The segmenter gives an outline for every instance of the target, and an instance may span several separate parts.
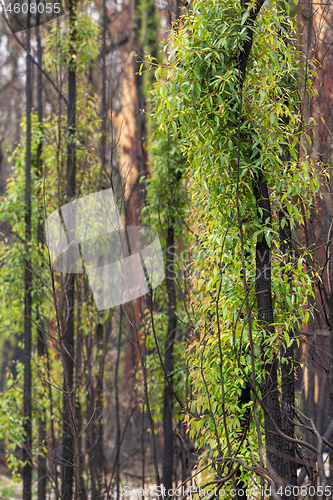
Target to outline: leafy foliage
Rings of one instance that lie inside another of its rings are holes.
[[[304,307],[308,295],[313,293],[311,281],[304,268],[305,255],[300,247],[297,263],[286,264],[280,249],[279,230],[279,214],[285,214],[282,226],[288,222],[293,230],[304,223],[304,215],[308,215],[318,189],[318,184],[312,160],[307,154],[301,135],[307,130],[301,120],[299,87],[299,54],[296,42],[293,21],[277,2],[272,2],[262,9],[252,27],[254,41],[248,63],[245,82],[240,88],[238,62],[249,33],[246,21],[250,16],[253,3],[244,8],[235,0],[199,2],[183,18],[183,27],[172,33],[174,50],[167,64],[160,66],[156,72],[158,80],[154,90],[158,104],[155,115],[161,131],[170,132],[170,140],[178,142],[187,160],[194,225],[196,231],[197,273],[192,280],[192,305],[195,312],[197,335],[188,347],[188,359],[195,397],[191,406],[194,416],[186,415],[191,435],[203,449],[201,464],[231,453],[251,460],[251,449],[258,460],[258,445],[253,423],[245,442],[239,439],[247,407],[239,403],[244,381],[240,367],[251,373],[245,306],[241,254],[241,231],[244,236],[244,250],[246,258],[246,277],[255,345],[256,379],[258,386],[262,378],[262,344],[269,359],[278,352],[282,343],[291,344],[287,331],[297,323],[300,327],[304,319]],[[268,339],[256,321],[255,270],[255,241],[265,238],[271,250],[275,335]],[[260,174],[267,183],[272,209],[272,219],[263,226],[254,195],[254,185]],[[285,149],[290,150],[291,162],[283,161]],[[227,450],[226,427],[230,433],[231,449]],[[203,474],[206,478],[214,470],[214,466]],[[227,413],[226,423],[223,418],[225,408]],[[242,224],[239,228],[237,210]],[[293,278],[291,285],[289,277],[291,271]]]

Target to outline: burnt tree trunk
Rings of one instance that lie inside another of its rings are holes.
[[[258,323],[266,338],[274,335],[274,327],[273,310],[271,288],[271,251],[264,234],[260,241],[258,240],[256,246],[256,292],[258,312]],[[267,410],[279,428],[281,429],[281,411],[279,399],[278,372],[278,360],[275,354],[272,362],[268,361],[264,353],[263,355],[265,364],[265,376],[261,386],[261,390],[263,401]],[[283,449],[283,443],[280,436],[276,432],[272,423],[265,412],[264,424],[266,443],[267,465],[268,470],[276,476],[278,482],[284,475],[284,462],[282,457]],[[269,225],[271,220],[271,210],[267,185],[262,171],[259,175],[254,187],[254,192],[257,204],[257,209],[258,217],[261,221],[262,227]],[[264,340],[261,347],[265,347]]]
[[[46,413],[43,409],[42,413],[38,419],[38,439],[39,443],[38,466],[38,500],[46,500],[46,493],[47,475],[45,450],[44,445],[46,437],[46,425],[45,423]],[[41,133],[43,130],[43,113],[42,74],[41,70],[42,64],[42,48],[39,27],[37,24],[36,28],[37,48],[37,55],[39,67],[37,67],[37,100],[38,120]],[[38,303],[37,306],[37,315],[39,328],[37,334],[37,351],[40,358],[44,357],[46,348],[43,327],[39,313]],[[37,175],[40,180],[42,177],[42,139],[40,139],[37,150]],[[37,243],[39,248],[43,244],[42,229],[42,205],[39,208],[37,235]],[[41,192],[39,192],[38,201],[40,198]]]
[[[271,329],[273,322],[273,312],[271,292],[270,253],[270,249],[264,237],[256,246],[256,287],[259,323],[265,329]],[[239,96],[240,100],[239,109],[240,116],[239,119],[241,123],[243,85],[245,80],[248,60],[252,47],[254,34],[253,25],[265,1],[266,0],[257,0],[251,12],[247,22],[247,37],[242,46],[237,48],[237,61],[239,85]],[[262,175],[253,188],[258,207],[265,209],[261,218],[263,226],[267,218],[271,213],[266,182],[262,182]],[[274,361],[271,367],[267,367],[272,376],[271,382],[273,382],[275,391],[271,394],[269,389],[264,394],[268,396],[270,401],[269,408],[275,409],[279,415],[280,409],[277,388],[277,370],[276,361]],[[236,493],[238,500],[241,498],[246,499],[246,484],[239,478],[241,471],[236,476],[237,480],[236,485],[237,486]],[[240,406],[242,407],[251,400],[250,387],[246,384],[240,396]],[[266,443],[270,448],[272,436],[271,429],[266,417],[265,422]],[[246,431],[250,414],[249,408],[245,413],[241,423],[242,430]],[[272,465],[274,470],[276,465],[280,471],[280,464],[273,461]],[[271,386],[268,380],[265,381],[267,388]],[[245,1],[243,7],[247,8],[249,2]],[[282,447],[280,441],[278,446]],[[269,438],[266,433],[270,433]],[[260,217],[259,210],[257,215]]]
[[[241,473],[240,468],[236,474],[236,496],[237,500],[247,500],[246,490],[247,488],[247,484],[244,480],[240,479]],[[252,400],[251,390],[250,386],[246,383],[244,388],[242,388],[241,393],[239,400],[239,405],[241,408],[243,407]],[[244,414],[244,417],[240,419],[240,426],[241,434],[248,432],[249,426],[249,419],[251,415],[251,409],[252,408],[248,407]]]
[[[65,320],[64,322],[65,328],[63,335],[63,354],[64,386],[63,409],[63,436],[62,443],[63,447],[62,486],[62,500],[72,500],[74,469],[73,465],[74,455],[74,424],[71,414],[71,410],[74,406],[72,394],[73,382],[74,360],[74,304],[75,300],[74,279],[74,274],[65,274],[65,306],[64,310]],[[72,50],[72,57],[69,64],[68,73],[68,134],[67,157],[67,180],[66,193],[68,202],[75,196],[76,186],[76,155],[75,146],[76,124],[76,76],[75,55],[73,47]],[[76,16],[76,0],[71,0],[69,4],[69,10],[70,38],[74,43],[76,35],[74,28]]]
[[[106,92],[106,47],[107,25],[108,20],[107,17],[107,13],[106,0],[103,0],[102,28],[102,107],[101,114],[102,124],[101,147],[101,157],[102,169],[105,170],[106,168],[106,148],[107,126],[107,115]]]
[[[262,347],[265,371],[265,376],[261,386],[262,399],[265,406],[265,413],[264,422],[266,445],[267,468],[274,476],[279,484],[292,475],[289,470],[286,478],[286,468],[283,457],[285,450],[290,454],[294,451],[290,449],[289,445],[285,444],[275,429],[271,420],[272,418],[278,428],[282,430],[282,418],[279,397],[278,372],[278,360],[275,354],[271,362],[264,353],[265,341],[263,341]],[[271,285],[271,250],[264,234],[256,242],[256,294],[258,313],[258,322],[266,339],[274,334],[274,324]],[[247,39],[239,49],[237,55],[239,78],[239,90],[241,96],[245,79],[247,64],[253,41],[253,24],[265,0],[258,0],[250,13],[247,23]],[[262,170],[254,181],[253,189],[256,200],[258,217],[261,223],[262,228],[269,227],[271,223],[271,210],[267,183]],[[289,372],[284,368],[283,381],[284,401],[287,405],[294,396],[294,383]],[[294,430],[287,428],[289,434]],[[246,1],[244,8],[248,6]]]
[[[26,463],[23,468],[23,500],[31,500],[32,496],[32,456],[31,449],[32,445],[31,382],[31,298],[32,269],[31,271],[31,253],[30,249],[31,241],[31,119],[32,95],[31,54],[30,21],[30,10],[28,7],[28,21],[26,35],[26,107],[26,153],[25,176],[25,261],[24,288],[25,292],[24,323],[24,387],[23,404],[25,439],[23,450],[23,459]]]
[[[100,500],[104,497],[103,492],[103,473],[105,468],[104,464],[103,441],[103,381],[104,367],[106,348],[104,341],[104,326],[99,322],[96,327],[96,341],[97,349],[102,351],[99,360],[99,372],[96,383],[96,387],[92,392],[93,397],[91,403],[91,411],[96,413],[91,426],[91,442],[92,442],[90,458],[90,465],[92,486],[93,498]]]
[[[294,425],[292,422],[295,417],[294,412],[295,400],[294,349],[295,345],[294,342],[287,348],[284,339],[281,348],[281,356],[289,361],[281,363],[281,407],[282,415],[281,430],[289,437],[294,438]],[[279,225],[280,251],[282,255],[281,267],[292,264],[293,259],[292,236],[291,225],[289,219],[289,213],[285,210],[279,211]],[[297,486],[296,449],[294,444],[285,440],[283,442],[284,472],[283,477],[287,485],[293,486]],[[283,143],[280,158],[283,163],[289,169],[290,162],[291,158],[289,146]],[[292,488],[291,495],[287,496],[283,491],[282,500],[297,500]],[[282,126],[286,126],[290,123],[288,116],[284,115],[281,120]],[[292,271],[288,269],[288,282],[292,285]],[[290,338],[294,338],[295,331],[291,328],[288,332]],[[284,36],[284,42],[287,47],[288,39]],[[281,276],[285,272],[282,268]],[[287,99],[284,104],[288,105]],[[281,223],[284,219],[284,225]]]
[[[175,335],[177,326],[176,309],[176,293],[174,279],[174,255],[173,251],[174,243],[174,222],[171,218],[167,231],[166,246],[166,279],[168,299],[168,326],[167,337],[165,342],[164,361],[166,374],[168,375],[170,383],[172,383],[172,377],[171,373],[173,369],[173,351]],[[171,385],[165,379],[164,395],[163,418],[164,445],[163,454],[163,484],[166,489],[166,498],[169,498],[168,490],[172,488],[173,468],[174,448],[173,413],[173,393]]]
[[[120,314],[118,335],[117,344],[117,354],[115,368],[115,383],[116,421],[116,454],[115,461],[116,483],[116,500],[120,500],[120,477],[121,439],[120,416],[119,393],[119,364],[120,360],[121,340],[122,331],[123,323],[123,309],[124,308],[120,307]],[[143,462],[144,464],[144,457]]]
[[[92,498],[99,500],[105,497],[102,490],[106,488],[103,478],[103,474],[105,480],[105,461],[103,439],[103,382],[105,359],[107,345],[107,334],[102,323],[97,323],[96,328],[96,335],[94,340],[93,335],[89,334],[86,339],[87,361],[86,389],[87,395],[87,421],[92,421],[87,430],[87,445],[88,465],[90,473],[91,487]],[[93,367],[91,361],[92,351],[95,344],[99,352],[101,352],[98,362],[99,366],[99,372],[97,377],[93,376]],[[93,383],[96,378],[96,384]]]
[[[295,418],[294,414],[295,398],[294,351],[294,343],[287,348],[284,343],[281,348],[281,355],[289,361],[281,364],[281,393],[282,421],[282,431],[287,435],[294,438],[294,425],[291,421]],[[284,440],[283,445],[283,453],[285,458],[284,463],[285,468],[284,473],[284,478],[287,484],[293,486],[297,486],[297,471],[295,459],[296,455],[295,444]],[[284,264],[291,264],[293,256],[291,227],[287,215],[281,212],[279,215],[281,220],[285,216],[286,223],[283,229],[280,221],[280,250],[283,254]],[[287,150],[285,160],[289,162],[291,157]],[[288,498],[291,500],[297,500],[293,492]],[[291,329],[288,333],[291,338],[294,338],[294,333]],[[287,500],[286,496],[282,494],[282,500]],[[293,280],[290,272],[289,274],[289,281]]]

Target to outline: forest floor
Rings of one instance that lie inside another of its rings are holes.
[[[17,500],[22,498],[22,482],[14,483],[13,479],[11,478],[9,470],[3,473],[3,467],[0,476],[0,500]],[[149,483],[145,485],[145,492],[146,490],[145,496],[140,496],[140,486],[136,484],[138,481],[133,481],[133,478],[128,477],[129,481],[123,484],[128,484],[128,488],[125,489],[126,493],[123,497],[127,500],[150,500],[155,495],[150,495],[155,489],[153,485]],[[33,500],[37,500],[37,473],[33,473],[33,494],[32,496]],[[328,455],[325,453],[324,462],[325,473],[328,478],[329,475],[329,464]],[[128,474],[128,476],[137,476],[134,474]],[[255,499],[256,495],[250,498]],[[254,486],[254,484],[251,484],[250,488]],[[52,493],[50,498],[53,498]],[[124,476],[126,476],[125,472]]]
[[[10,500],[15,500],[22,497],[22,484],[21,482],[17,483],[14,483],[12,479],[6,475],[1,474],[0,477],[0,499],[3,500],[3,499]]]

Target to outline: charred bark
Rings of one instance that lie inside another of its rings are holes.
[[[104,498],[103,491],[103,474],[105,470],[104,445],[103,444],[103,386],[104,364],[106,351],[106,347],[104,340],[105,329],[102,324],[98,324],[96,329],[97,343],[98,348],[101,349],[101,355],[99,359],[99,373],[96,388],[96,422],[94,423],[95,443],[94,462],[96,481],[98,491],[98,495],[96,496],[96,500],[101,500]]]
[[[247,484],[244,480],[240,479],[241,473],[240,468],[236,474],[236,496],[237,500],[247,500],[246,490],[247,488]],[[250,387],[247,383],[244,388],[242,388],[240,399],[240,407],[243,407],[252,400]],[[251,413],[251,409],[249,406],[246,410],[242,419],[240,419],[240,424],[242,433],[246,432],[249,427],[249,420]]]
[[[281,356],[289,361],[281,364],[281,396],[282,418],[282,426],[281,430],[288,436],[294,438],[294,425],[292,422],[295,417],[294,413],[295,399],[294,353],[294,343],[287,348],[283,342],[281,349]],[[285,459],[284,479],[288,485],[297,486],[297,471],[295,459],[296,455],[295,445],[288,441],[283,441],[283,452]],[[289,221],[286,216],[286,223],[283,229],[280,223],[280,249],[284,257],[285,264],[291,263],[292,257],[292,250],[291,229]],[[290,330],[288,333],[292,339],[294,336],[294,331]],[[297,500],[293,494],[287,498],[291,500]],[[280,213],[280,219],[284,214]],[[284,499],[284,495],[281,497]]]
[[[256,249],[256,293],[258,312],[258,323],[264,334],[265,339],[271,336],[275,333],[274,327],[273,310],[271,288],[271,250],[264,234],[257,240]],[[272,362],[268,360],[268,356],[263,353],[265,373],[264,379],[261,385],[262,398],[266,408],[277,425],[281,430],[281,411],[279,399],[278,372],[278,359],[274,353]],[[266,413],[265,414],[264,426],[265,430],[267,461],[267,468],[275,475],[278,483],[284,475],[284,464],[282,456],[283,450],[283,443],[280,436],[278,435]],[[271,219],[271,210],[267,185],[262,172],[260,172],[254,186],[254,192],[257,204],[257,209],[258,217],[261,221],[262,227],[269,227]],[[262,342],[262,350],[265,350],[265,341]]]
[[[74,274],[65,274],[65,306],[64,310],[65,318],[65,330],[63,336],[63,354],[64,386],[63,409],[63,436],[62,443],[63,447],[62,486],[62,500],[72,500],[74,470],[73,466],[74,456],[74,422],[72,421],[71,410],[74,406],[74,402],[72,394],[74,365],[74,304],[75,300],[74,279]],[[67,156],[67,183],[66,192],[68,202],[75,196],[76,186],[76,153],[75,146],[76,124],[76,76],[75,57],[73,46],[72,47],[72,58],[69,63],[68,74],[68,133]],[[74,30],[76,15],[76,0],[71,0],[69,4],[69,12],[70,36],[72,41],[75,41],[76,34]]]
[[[120,416],[119,393],[119,365],[120,359],[121,339],[123,319],[123,309],[124,308],[120,307],[120,314],[118,335],[117,344],[117,355],[115,369],[115,390],[116,412],[116,423],[117,427],[116,432],[116,456],[115,460],[116,482],[116,500],[120,500],[120,465],[121,439]]]
[[[283,338],[281,349],[281,357],[289,361],[281,363],[281,397],[282,425],[281,430],[289,437],[294,438],[294,425],[292,422],[295,417],[294,412],[295,400],[294,347],[294,343],[287,347]],[[279,214],[279,225],[280,251],[282,255],[282,266],[289,266],[293,260],[292,233],[289,218],[289,214],[285,211],[281,210]],[[288,441],[284,440],[283,445],[284,466],[285,468],[283,476],[286,484],[292,486],[297,486],[296,449],[294,444]],[[286,144],[282,144],[282,152],[280,156],[281,161],[289,168],[291,158],[289,146]],[[297,500],[293,492],[288,497],[283,493],[282,500]],[[282,126],[288,125],[289,119],[286,115],[281,120]],[[287,270],[288,278],[288,282],[292,285],[292,274],[291,270]],[[288,331],[289,336],[293,339],[295,335],[294,329]],[[285,38],[285,45],[289,41]],[[284,219],[284,225],[281,223]],[[284,102],[287,106],[287,101]]]
[[[170,383],[172,384],[173,356],[174,341],[177,326],[176,307],[176,293],[174,279],[174,220],[170,219],[168,228],[166,242],[166,279],[168,299],[168,326],[167,337],[165,343],[164,361],[166,374],[168,375]],[[165,380],[164,393],[163,420],[164,443],[163,456],[163,484],[166,489],[166,498],[169,498],[168,490],[172,488],[174,453],[173,409],[173,393],[172,388],[169,383]]]
[[[26,462],[23,468],[23,500],[31,500],[32,496],[32,424],[31,420],[32,416],[31,401],[31,335],[32,331],[31,314],[32,310],[31,293],[32,276],[30,247],[31,243],[31,124],[32,90],[31,57],[30,18],[30,10],[28,6],[28,15],[26,37],[26,152],[25,175],[25,258],[24,291],[25,302],[24,313],[24,387],[23,404],[25,440],[23,450],[23,460]]]
[[[46,437],[46,413],[44,409],[38,420],[38,437],[39,443],[38,466],[38,500],[46,500],[46,495],[47,475],[45,450],[44,446]],[[37,51],[37,55],[39,67],[37,67],[37,102],[38,120],[41,133],[43,130],[43,101],[42,74],[41,70],[42,64],[42,47],[40,33],[38,23],[36,27]],[[44,358],[46,347],[42,321],[39,314],[39,308],[37,303],[37,316],[39,328],[38,327],[37,350],[39,358]],[[42,140],[40,140],[37,150],[37,157],[36,161],[37,167],[37,175],[40,180],[42,177]],[[40,204],[39,211],[37,233],[37,243],[39,248],[43,244],[42,223],[42,207]],[[41,198],[41,194],[39,190],[38,197],[38,201]]]
[[[105,472],[105,463],[103,439],[103,382],[104,366],[106,350],[106,344],[103,337],[104,327],[99,322],[96,326],[96,342],[93,341],[92,335],[88,336],[86,341],[87,351],[87,373],[86,380],[87,402],[87,421],[92,421],[87,430],[87,443],[88,465],[90,473],[92,498],[99,500],[104,498],[103,491],[103,475]],[[91,361],[93,344],[97,345],[97,349],[102,352],[99,361],[99,373],[97,378],[96,385],[94,385],[93,367]]]
[[[107,115],[106,92],[106,46],[107,24],[108,20],[107,17],[107,13],[106,0],[103,0],[102,29],[102,86],[102,108],[101,112],[102,124],[101,147],[101,157],[102,169],[105,170],[106,168],[106,148],[107,126]]]
[[[257,274],[256,287],[256,291],[264,292],[265,296],[261,295],[257,296],[258,310],[258,317],[259,323],[262,323],[267,313],[273,318],[270,275],[270,250],[265,239],[257,243],[256,250],[256,270]],[[247,38],[241,47],[237,46],[237,63],[239,86],[240,102],[239,107],[240,121],[241,123],[243,85],[245,80],[248,60],[252,48],[254,31],[253,30],[253,25],[265,1],[266,0],[257,0],[251,12],[247,22]],[[264,206],[270,215],[270,206],[266,182],[262,184],[262,179],[258,180],[260,182],[255,183],[254,190],[258,207],[262,205],[262,197],[264,191],[265,196]],[[236,476],[237,480],[236,484],[237,488],[236,492],[237,498],[247,498],[246,491],[246,486],[243,481],[239,479],[241,473],[240,470]],[[250,386],[246,383],[240,398],[240,404],[242,407],[251,400]],[[250,414],[247,409],[241,422],[242,428],[245,432]],[[269,269],[269,279],[267,283],[263,281],[266,275],[266,270],[264,275],[261,268],[266,269],[266,265]],[[247,9],[248,3],[246,0],[243,3],[243,7]],[[264,226],[267,216],[263,215],[262,220]],[[268,430],[268,424],[265,419],[265,431]],[[266,305],[268,309],[265,314]],[[262,260],[262,254],[265,258]],[[260,279],[258,282],[258,273]],[[268,325],[273,323],[272,320]],[[276,400],[273,404],[276,405]],[[259,218],[260,214],[258,210]]]

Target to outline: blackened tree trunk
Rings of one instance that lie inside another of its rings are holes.
[[[38,500],[46,500],[47,471],[46,468],[46,460],[44,444],[46,437],[46,432],[45,423],[46,413],[44,410],[38,420],[38,439],[39,443],[38,466]],[[37,48],[37,55],[39,67],[37,67],[37,103],[39,127],[43,132],[43,116],[42,73],[41,69],[42,65],[42,48],[39,27],[37,24],[36,28]],[[43,327],[39,313],[38,304],[37,305],[37,318],[39,327],[37,333],[38,337],[37,342],[37,351],[40,358],[44,357],[46,348]],[[42,176],[42,140],[41,138],[37,150],[37,175],[40,179]],[[39,216],[37,232],[37,243],[39,247],[43,244],[42,231],[42,205],[39,208]],[[38,198],[40,198],[40,192]]]
[[[247,484],[244,480],[240,479],[241,474],[241,470],[240,468],[236,474],[236,494],[237,500],[247,500],[246,490],[247,488]],[[241,394],[239,400],[240,407],[242,408],[252,400],[251,390],[250,385],[246,383],[245,387],[241,389]],[[251,408],[247,406],[247,408],[242,419],[240,419],[240,429],[242,434],[247,433],[249,426],[249,419],[251,415]]]
[[[256,246],[256,293],[258,312],[258,323],[267,339],[274,334],[274,327],[273,310],[271,288],[271,251],[264,234],[260,240],[258,239]],[[281,429],[281,412],[279,398],[278,373],[278,360],[275,354],[272,362],[268,361],[264,353],[264,365],[266,373],[261,386],[261,391],[264,404],[277,426]],[[267,466],[268,470],[274,474],[278,481],[284,476],[284,462],[282,457],[283,451],[283,443],[267,414],[265,412],[264,423],[266,444]],[[264,174],[261,172],[258,177],[254,186],[254,192],[257,204],[257,212],[263,228],[270,226],[271,216],[271,210],[268,190],[266,181],[263,178]],[[265,343],[263,340],[262,346],[265,350]]]
[[[23,459],[26,463],[23,468],[23,500],[31,500],[32,496],[32,458],[31,447],[32,443],[31,400],[31,287],[32,279],[30,246],[31,244],[31,119],[32,97],[31,52],[30,25],[30,10],[28,7],[28,22],[26,36],[26,49],[27,53],[26,66],[26,154],[25,177],[25,264],[25,297],[24,320],[24,393],[23,400],[25,440],[23,451]]]
[[[97,345],[97,349],[101,353],[99,357],[99,374],[98,374],[95,388],[90,364],[89,369],[90,396],[89,407],[89,414],[86,418],[91,418],[91,415],[95,415],[89,430],[89,465],[91,476],[91,487],[92,497],[97,500],[104,498],[103,491],[103,475],[105,468],[103,437],[103,385],[104,367],[106,351],[106,347],[105,343],[106,337],[105,329],[102,323],[96,324],[96,332],[95,343],[91,337],[90,348],[91,350],[93,345]]]
[[[295,399],[295,372],[294,357],[295,345],[294,343],[287,348],[284,341],[281,347],[281,356],[289,361],[281,364],[281,399],[282,421],[282,431],[289,437],[294,438],[294,425],[292,422],[295,417],[294,413]],[[292,235],[291,226],[289,219],[289,215],[286,210],[281,210],[279,214],[279,223],[280,251],[282,254],[282,266],[291,264],[293,260]],[[285,467],[283,476],[287,485],[293,486],[297,486],[296,449],[294,444],[284,439],[283,444],[284,468]],[[289,168],[291,158],[289,146],[286,144],[282,144],[282,153],[280,157],[282,162]],[[288,497],[283,491],[282,500],[298,500],[294,493],[294,487]],[[289,120],[288,116],[283,116],[282,120],[282,124],[289,125]],[[292,273],[290,269],[288,273],[288,281],[292,284]],[[290,338],[294,338],[294,330],[290,329],[288,333]],[[287,48],[289,42],[288,37],[284,36],[284,42]],[[288,105],[287,98],[284,103]],[[284,218],[284,225],[281,223]]]
[[[75,387],[81,387],[83,377],[85,373],[82,362],[83,354],[83,340],[84,334],[82,330],[81,311],[80,305],[84,299],[85,292],[84,289],[84,282],[82,288],[82,280],[78,279],[76,291],[78,299],[77,316],[77,330],[75,352],[75,365],[74,369],[75,373]],[[82,408],[79,394],[76,394],[75,411],[77,442],[77,448],[78,452],[76,458],[75,464],[77,469],[76,476],[79,482],[82,498],[82,500],[87,500],[87,494],[84,479],[82,472],[82,465],[84,462],[84,453],[82,444],[84,438],[82,412]],[[76,484],[75,496],[75,500],[77,500],[79,492],[78,484]]]
[[[107,17],[107,13],[106,0],[103,0],[102,35],[102,110],[101,114],[102,122],[101,148],[101,157],[102,169],[105,170],[106,166],[106,148],[107,126],[107,116],[106,93],[106,46],[107,24],[108,20]]]
[[[104,400],[103,384],[104,374],[105,359],[107,347],[106,343],[107,333],[105,324],[98,324],[97,329],[97,344],[100,348],[101,352],[99,359],[99,374],[97,379],[96,396],[96,421],[95,425],[96,429],[96,464],[95,462],[96,470],[96,475],[98,487],[98,496],[96,500],[102,500],[104,497],[103,491],[106,487],[104,479],[105,479],[105,460],[104,451],[103,428]]]
[[[37,73],[37,105],[39,127],[42,134],[43,132],[43,91],[42,68],[42,46],[39,27],[37,24],[36,28],[37,50],[37,58],[38,62]],[[43,235],[43,205],[41,202],[39,209],[38,225],[37,234],[37,241],[38,245],[44,244]],[[38,178],[41,179],[43,174],[42,161],[42,155],[43,141],[41,138],[37,149],[37,160],[36,158],[37,174]],[[40,200],[41,196],[40,190],[38,195],[38,200]]]
[[[72,500],[73,481],[74,471],[73,465],[74,455],[74,424],[71,413],[74,403],[72,392],[73,386],[74,356],[74,274],[67,274],[65,277],[65,306],[64,314],[65,318],[64,325],[65,330],[63,334],[63,354],[64,386],[63,409],[63,437],[62,441],[63,449],[62,484],[62,500]],[[68,71],[68,135],[67,158],[67,185],[66,193],[68,202],[75,196],[76,186],[76,157],[75,146],[76,124],[76,69],[74,48],[72,44],[71,58]],[[76,0],[71,0],[69,4],[69,10],[70,38],[74,43],[76,35],[74,27],[76,16]]]
[[[94,411],[95,403],[95,389],[93,381],[92,360],[93,337],[92,332],[89,332],[85,339],[87,357],[85,382],[86,386],[86,396],[87,394],[86,405],[87,410],[86,419],[88,423]],[[97,494],[95,479],[94,452],[94,429],[93,425],[89,425],[86,432],[86,448],[88,452],[88,467],[90,472],[91,494],[94,499]]]
[[[275,354],[271,362],[265,354],[265,340],[262,345],[265,371],[265,377],[261,385],[262,398],[266,409],[264,420],[266,446],[267,468],[275,477],[278,483],[286,480],[286,468],[283,457],[285,451],[294,452],[283,441],[276,431],[271,419],[272,418],[278,428],[282,430],[282,420],[279,396],[278,373],[278,360]],[[274,325],[271,286],[271,252],[265,235],[257,239],[256,250],[256,294],[258,313],[258,322],[266,339],[274,334]],[[258,0],[254,6],[247,21],[247,39],[238,50],[237,57],[239,74],[240,94],[242,93],[247,64],[253,41],[253,24],[265,0]],[[267,183],[264,177],[265,172],[261,171],[255,180],[253,188],[257,206],[257,213],[263,229],[271,225],[271,210]],[[294,394],[293,384],[290,373],[285,372],[283,376],[284,392],[284,401],[289,405]],[[294,429],[288,429],[288,432],[292,433]],[[244,8],[248,6],[246,1]]]
[[[172,384],[172,377],[171,373],[173,369],[173,351],[175,335],[177,326],[176,309],[176,294],[174,278],[174,221],[171,217],[168,227],[166,242],[166,279],[168,299],[168,327],[167,336],[165,344],[164,361],[166,374],[168,375],[170,383]],[[163,423],[164,438],[163,461],[163,484],[166,489],[166,498],[169,498],[168,490],[172,488],[174,448],[173,413],[173,393],[172,388],[166,379],[164,390]]]
[[[288,347],[282,344],[281,355],[289,361],[281,364],[281,383],[282,431],[288,436],[294,438],[294,426],[292,422],[294,420],[295,392],[294,359],[294,344]],[[283,265],[287,265],[291,264],[293,257],[291,225],[289,221],[288,214],[281,211],[279,215],[280,223],[279,229],[280,237],[280,250],[283,256]],[[288,485],[297,486],[296,450],[294,444],[288,441],[284,440],[283,444],[284,464],[285,469],[283,477]],[[287,146],[281,158],[284,163],[290,163],[290,152]],[[295,500],[297,499],[292,490],[291,494],[287,497],[284,493],[281,500]],[[294,333],[291,329],[288,333],[291,338],[294,338]],[[288,277],[290,283],[292,280],[292,276],[290,271]],[[284,217],[286,224],[282,227],[281,222]]]
[[[117,355],[115,369],[115,386],[116,418],[116,456],[115,460],[116,482],[116,500],[120,500],[120,468],[121,446],[121,439],[120,416],[119,393],[119,364],[120,360],[121,340],[122,331],[123,323],[123,309],[124,308],[120,307],[120,311],[119,326],[117,344]],[[144,463],[144,456],[143,458],[143,465]]]

